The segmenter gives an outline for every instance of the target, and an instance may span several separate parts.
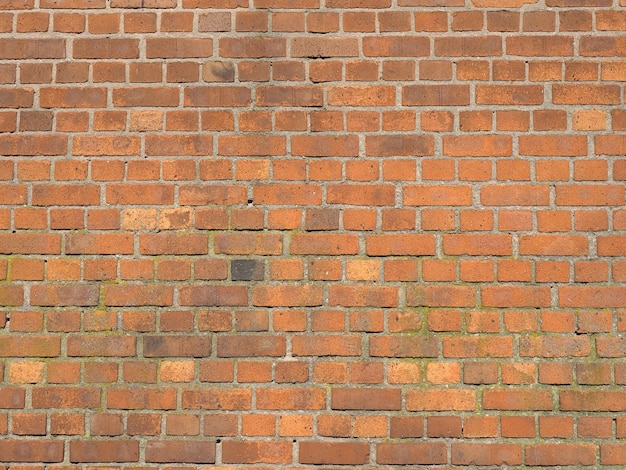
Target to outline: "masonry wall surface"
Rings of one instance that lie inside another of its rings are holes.
[[[0,470],[37,470],[196,468],[339,468],[626,467],[626,108],[626,0],[0,0]]]

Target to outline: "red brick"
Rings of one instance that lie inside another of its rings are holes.
[[[107,306],[147,306],[151,305],[162,306],[172,305],[173,301],[173,288],[169,286],[159,285],[132,285],[109,285],[104,287],[104,301]]]
[[[379,443],[376,447],[376,460],[378,464],[397,465],[414,465],[445,464],[447,461],[447,450],[444,443]]]
[[[247,289],[243,286],[185,286],[179,288],[180,302],[181,305],[199,306],[243,306],[247,305]]]
[[[342,57],[353,57],[358,55],[359,44],[356,38],[329,38],[298,37],[291,40],[291,57],[319,58]]]
[[[237,433],[237,415],[232,415],[223,414],[221,415],[206,415],[204,420],[205,426],[204,434],[208,436],[235,436]]]
[[[327,465],[355,465],[366,464],[369,460],[369,446],[367,443],[349,442],[343,442],[327,443],[306,441],[299,444],[299,461],[304,464]]]
[[[549,466],[568,465],[594,465],[596,462],[596,446],[592,444],[584,444],[538,444],[528,446],[526,450],[526,460],[529,465],[545,465]]]
[[[355,234],[340,234],[334,235],[329,239],[328,235],[310,233],[308,234],[293,234],[290,246],[292,254],[312,254],[327,255],[350,254],[356,254],[358,251],[358,240]]]
[[[249,464],[253,463],[268,464],[292,463],[292,446],[291,442],[285,441],[261,442],[246,442],[224,441],[222,445],[222,461],[225,463],[242,463]]]
[[[602,104],[615,104],[619,102],[620,98],[620,90],[618,85],[571,85],[567,84],[559,85],[553,85],[552,98],[554,104],[563,104],[580,105],[593,104],[597,105]]]
[[[182,408],[187,409],[226,410],[249,410],[251,407],[251,391],[248,389],[234,389],[231,388],[222,390],[218,389],[196,390],[187,390],[182,393]]]
[[[471,307],[475,305],[476,301],[476,296],[475,289],[471,287],[461,286],[433,286],[413,287],[407,290],[407,305],[412,306],[443,307]]]
[[[209,38],[148,38],[146,42],[146,58],[172,58],[211,57],[213,54],[213,40]]]
[[[7,90],[6,89],[0,90],[0,99],[2,99],[3,104],[3,108],[30,108],[33,106],[34,90],[26,88],[16,88]]]
[[[293,155],[298,155],[318,157],[333,156],[358,156],[358,138],[355,136],[295,136],[291,138],[292,152]]]
[[[358,356],[362,352],[361,348],[360,337],[353,335],[348,336],[326,335],[318,335],[313,337],[307,336],[294,336],[292,342],[293,354],[297,356]]]
[[[12,433],[18,435],[23,435],[40,436],[46,434],[46,424],[47,420],[45,414],[37,413],[21,413],[17,414],[13,414],[12,421]]]
[[[305,185],[287,184],[282,184],[278,185],[254,185],[254,202],[260,204],[283,205],[317,205],[321,203],[322,197],[322,186],[309,184]]]
[[[373,256],[422,255],[435,255],[435,240],[431,235],[421,234],[382,234],[380,235],[368,235],[366,238],[366,250],[368,255]]]
[[[522,463],[522,449],[521,445],[511,444],[494,444],[452,443],[452,463],[459,465],[518,465]]]
[[[325,409],[326,405],[326,393],[323,389],[317,388],[284,388],[278,389],[261,389],[257,390],[257,408],[263,410],[318,410]]]
[[[622,205],[624,202],[624,194],[619,185],[602,185],[580,184],[578,185],[562,185],[557,188],[556,200],[557,205],[582,206],[588,205],[601,206]]]
[[[380,136],[366,136],[366,155],[376,157],[397,156],[430,155],[434,155],[434,140],[429,136],[415,136],[399,134],[391,134]]]
[[[543,86],[537,85],[477,85],[476,94],[476,103],[486,105],[512,105],[516,106],[525,105],[541,105],[544,101]]]
[[[387,35],[384,37],[363,37],[363,52],[366,57],[412,57],[429,56],[430,42],[427,37],[416,37],[394,36]]]
[[[34,44],[35,48],[31,39],[20,39],[14,38],[6,40],[0,58],[5,59],[65,59],[65,39],[38,39]]]
[[[3,155],[8,156],[18,155],[23,156],[46,155],[65,155],[67,148],[67,137],[60,135],[0,135],[0,151]]]
[[[19,388],[15,388],[3,387],[1,390],[3,395],[1,400],[2,408],[9,409],[23,409],[25,406],[25,389]]]
[[[403,336],[399,337],[393,336],[377,336],[370,339],[370,355],[373,357],[436,357],[438,354],[438,349],[439,341],[433,336],[422,338],[418,338]]]
[[[444,253],[452,255],[459,255],[463,254],[474,255],[510,255],[512,251],[512,241],[510,236],[501,234],[481,234],[476,236],[465,234],[454,235],[444,235]]]
[[[493,136],[444,136],[443,149],[444,155],[460,157],[467,156],[510,156],[512,153],[512,140],[510,136],[495,135]]]
[[[252,137],[246,136],[220,136],[218,144],[218,154],[226,156],[248,156],[253,155],[260,156],[285,155],[286,143],[284,137],[274,136],[256,136]]]
[[[258,356],[280,356],[284,355],[286,346],[284,338],[277,336],[264,335],[250,336],[232,335],[234,336],[221,337],[218,339],[217,350],[218,357],[235,357]]]
[[[383,106],[395,105],[395,91],[394,87],[388,86],[330,86],[327,92],[328,98],[328,103],[333,106],[353,106],[360,107]]]
[[[83,357],[88,356],[114,356],[121,357],[134,356],[136,353],[136,339],[128,337],[104,336],[80,335],[82,336],[71,336],[68,338],[67,351],[67,356],[79,356]]]
[[[386,206],[390,206],[394,204],[395,198],[394,186],[382,185],[358,185],[342,184],[340,185],[328,185],[326,198],[328,203],[332,204],[349,205]]]
[[[398,306],[398,292],[397,288],[390,286],[331,286],[329,292],[329,302],[330,306],[337,305],[348,307],[362,306],[385,307],[394,307]]]
[[[194,254],[206,254],[208,251],[208,236],[201,234],[142,234],[139,239],[139,249],[141,254],[148,255],[181,254],[189,255]]]
[[[13,286],[8,285],[6,286],[0,286],[0,303],[6,307],[13,306],[21,306],[24,301],[24,290],[22,286],[17,285]]]
[[[496,337],[483,340],[476,338],[470,337],[468,338],[445,338],[443,344],[443,351],[444,357],[452,357],[456,358],[463,357],[511,357],[513,353],[513,345],[510,337]]]
[[[584,337],[578,338],[557,337],[551,338],[540,337],[536,338],[525,338],[520,343],[520,356],[530,356],[535,355],[545,357],[587,356],[590,350],[590,346],[588,338]]]
[[[210,355],[211,349],[210,341],[205,337],[175,336],[144,336],[143,341],[143,355],[146,357],[205,357]]]
[[[463,426],[463,435],[470,438],[485,437],[496,437],[498,434],[498,418],[493,416],[487,416],[485,417],[468,417],[464,419]]]
[[[408,390],[406,396],[406,407],[407,411],[439,411],[456,410],[471,411],[475,409],[476,405],[476,398],[474,390],[464,389],[432,389],[430,390]]]
[[[78,39],[73,42],[73,57],[76,59],[130,59],[139,57],[139,39],[109,38],[99,38],[97,39]]]
[[[0,450],[3,456],[3,460],[7,462],[32,463],[59,463],[63,461],[64,457],[64,449],[63,442],[59,440],[29,440],[7,439],[0,442]]]
[[[583,156],[587,155],[587,140],[586,136],[555,136],[551,135],[541,136],[520,136],[519,143],[520,151],[520,155],[548,156],[552,157],[561,156],[569,157],[578,156]]]
[[[493,186],[489,185],[485,186],[481,189],[481,202],[486,205],[491,206],[544,206],[549,204],[549,189],[547,186],[527,185],[514,185],[508,184]]]
[[[460,36],[456,37],[446,37],[436,38],[434,42],[434,50],[436,56],[445,57],[450,57],[469,56],[473,57],[492,56],[500,56],[502,53],[502,41],[500,37],[496,36],[473,37],[471,36]]]
[[[211,136],[146,136],[146,155],[171,156],[191,156],[208,155],[212,154],[213,140]]]
[[[52,387],[48,388],[43,388],[33,389],[32,394],[32,407],[45,409],[56,408],[99,408],[101,405],[101,393],[100,389],[92,387]]]
[[[104,461],[119,462],[137,462],[139,459],[139,441],[75,441],[70,443],[70,462],[75,463],[100,462]]]
[[[171,87],[146,87],[124,88],[120,87],[113,90],[113,104],[117,107],[154,107],[158,106],[165,107],[173,107],[179,105],[179,94],[177,88]]]
[[[411,206],[448,206],[452,205],[467,206],[471,205],[472,192],[470,186],[463,186],[451,185],[444,187],[440,185],[407,185],[404,189],[404,204]]]
[[[80,284],[68,284],[64,285],[43,285],[33,286],[31,290],[31,304],[41,306],[68,306],[72,305],[83,306],[93,306],[97,305],[99,298],[99,291],[97,286],[93,286]]]
[[[318,286],[279,285],[275,286],[259,286],[254,288],[253,293],[253,305],[258,306],[317,306],[322,305],[322,289]]]
[[[116,389],[109,389],[107,393],[107,406],[111,409],[118,409],[135,410],[139,409],[156,410],[170,410],[176,408],[176,393],[174,389],[167,389],[163,388],[159,389],[141,388],[118,388]]]
[[[469,87],[465,85],[409,85],[402,88],[402,104],[405,106],[447,106],[470,105]]]
[[[221,57],[236,58],[253,58],[276,57],[284,57],[286,54],[286,39],[276,38],[259,38],[251,37],[249,38],[223,38],[219,40],[219,54]]]
[[[180,441],[173,440],[169,441],[149,441],[145,450],[146,456],[146,462],[153,463],[215,463],[216,445],[214,441],[194,441],[190,440]]]
[[[132,236],[127,234],[67,234],[65,241],[65,252],[68,254],[132,254],[134,251]]]
[[[251,97],[249,88],[244,87],[233,87],[189,87],[185,89],[184,98],[184,105],[190,107],[202,106],[203,107],[239,107],[249,105]],[[207,118],[216,116],[215,112],[202,116]],[[227,117],[222,114],[222,120],[226,121]]]
[[[509,410],[553,410],[551,394],[547,391],[533,390],[495,389],[490,390],[486,390],[483,396],[483,407],[486,409]]]

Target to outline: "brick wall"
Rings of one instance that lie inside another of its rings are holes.
[[[201,466],[214,463],[219,468],[389,468],[402,464],[432,468],[482,466],[626,466],[626,213],[625,207],[626,155],[626,0],[1,0],[0,11],[0,470],[19,470]]]

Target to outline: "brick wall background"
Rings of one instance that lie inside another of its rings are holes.
[[[625,0],[1,0],[0,15],[0,468],[15,470],[200,466],[215,463],[211,468],[286,468],[426,466],[430,468],[626,465],[626,219]]]

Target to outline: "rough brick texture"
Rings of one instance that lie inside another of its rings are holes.
[[[210,468],[230,469],[626,467],[626,108],[626,0],[0,0],[0,470]]]

